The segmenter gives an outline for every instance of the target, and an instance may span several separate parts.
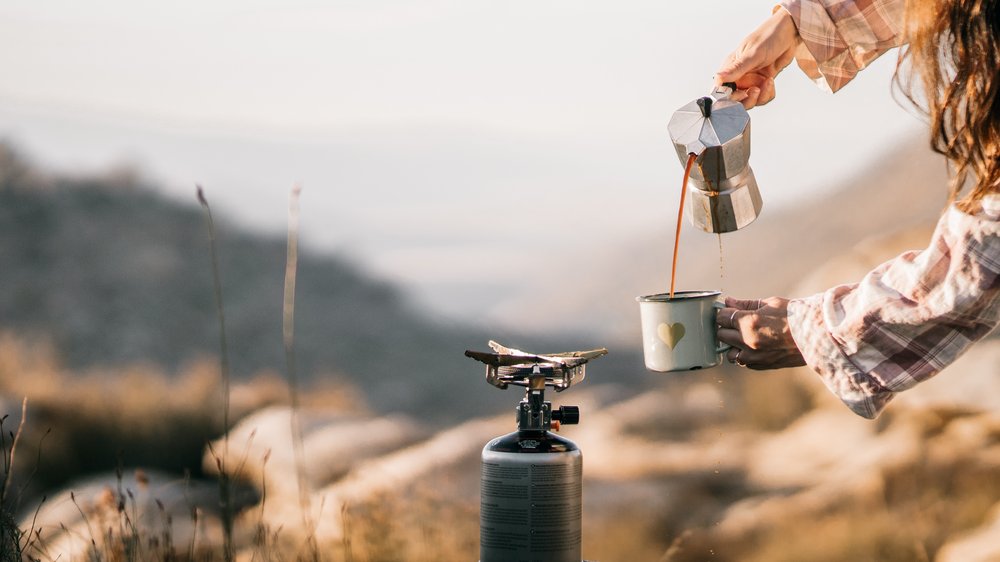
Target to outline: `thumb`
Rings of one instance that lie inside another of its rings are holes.
[[[738,299],[731,297],[725,297],[725,304],[727,307],[742,310],[757,310],[763,306],[761,299]]]

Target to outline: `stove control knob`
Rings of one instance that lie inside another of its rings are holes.
[[[561,406],[552,413],[552,419],[568,425],[578,424],[580,417],[580,410],[578,406]]]

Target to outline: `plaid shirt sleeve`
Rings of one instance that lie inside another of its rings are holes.
[[[1000,323],[1000,194],[986,196],[978,213],[966,214],[951,205],[939,221],[927,250],[905,253],[873,270],[859,284],[839,286],[804,299],[793,299],[789,304],[789,325],[794,339],[808,365],[818,372],[826,386],[857,414],[870,419],[876,417],[895,394],[937,374]]]
[[[849,82],[861,70],[886,51],[901,44],[905,0],[783,0],[779,5],[790,13],[797,27],[801,41],[796,51],[795,56],[800,68],[822,88],[835,92]]]

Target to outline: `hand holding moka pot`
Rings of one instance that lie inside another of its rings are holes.
[[[704,231],[718,233],[731,232],[745,227],[756,219],[762,207],[762,201],[754,175],[749,165],[750,147],[750,118],[742,104],[731,99],[736,84],[728,83],[714,89],[710,95],[697,99],[675,111],[668,125],[669,133],[681,162],[686,163],[690,154],[696,154],[695,164],[690,177],[690,216],[692,223]]]

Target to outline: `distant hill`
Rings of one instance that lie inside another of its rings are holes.
[[[122,173],[93,178],[50,176],[34,168],[8,146],[0,145],[0,329],[28,338],[49,338],[67,367],[79,369],[134,362],[149,362],[174,369],[197,357],[218,354],[218,326],[213,295],[207,227],[192,186],[191,206],[166,200],[132,174]],[[520,397],[485,385],[481,366],[462,356],[465,348],[484,349],[490,337],[533,350],[546,343],[526,336],[430,321],[427,313],[416,309],[398,288],[372,278],[341,258],[301,251],[297,284],[296,342],[298,370],[304,378],[338,377],[360,388],[376,411],[401,411],[441,420],[513,406]],[[218,219],[226,211],[215,207],[229,346],[234,377],[243,377],[264,369],[284,372],[281,324],[285,239],[253,234]]]

